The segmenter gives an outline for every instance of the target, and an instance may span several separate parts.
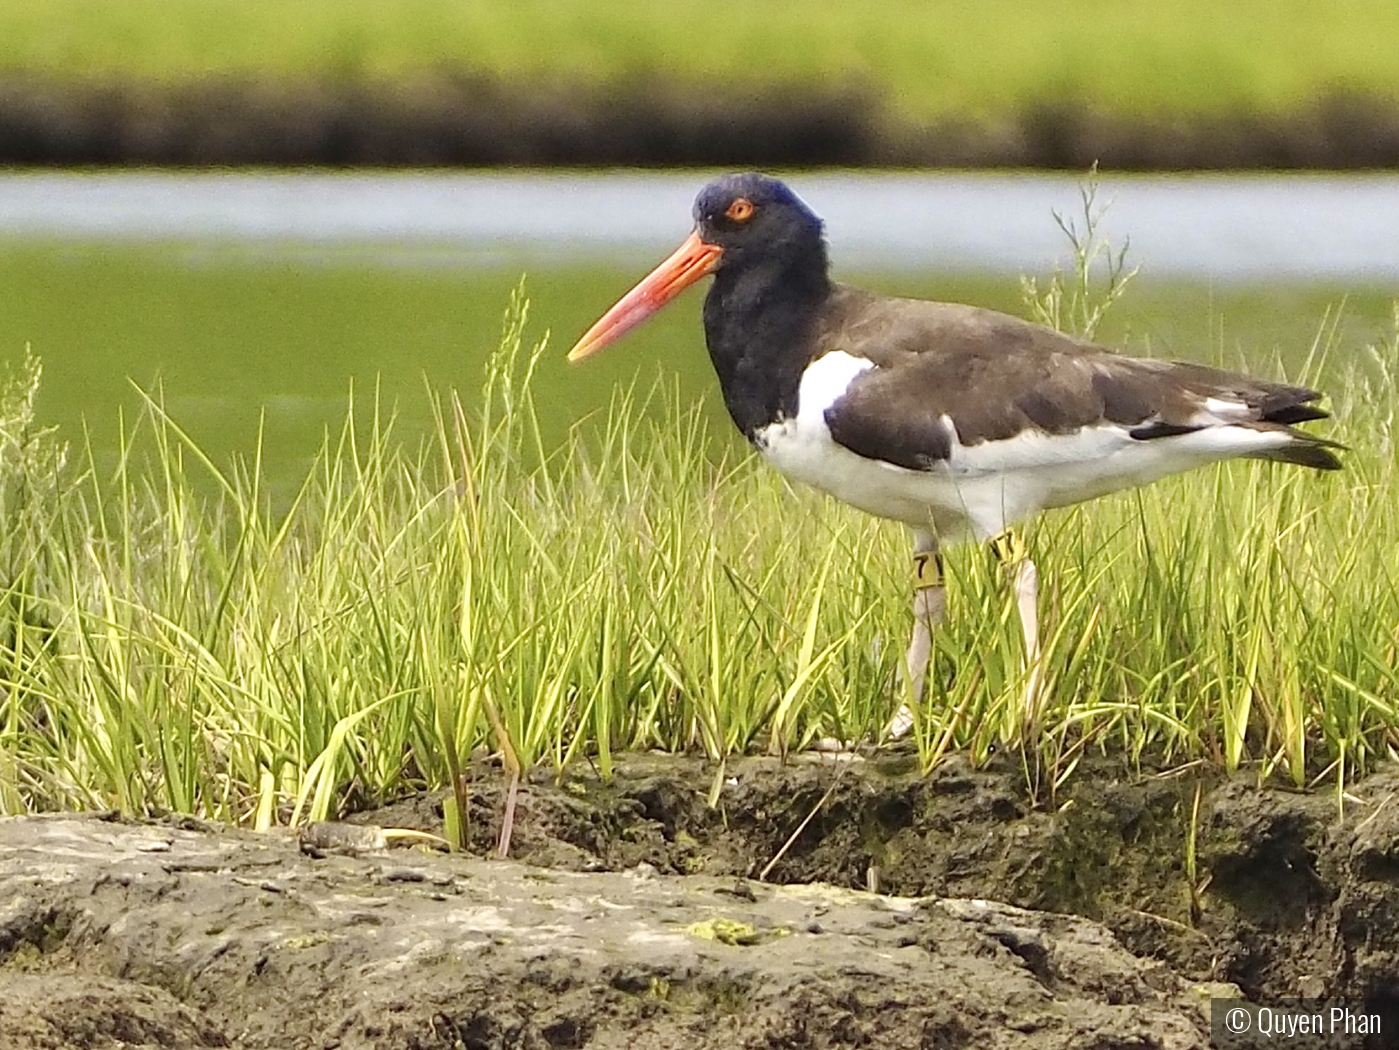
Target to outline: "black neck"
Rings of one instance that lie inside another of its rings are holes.
[[[780,418],[796,414],[800,378],[814,351],[814,329],[831,288],[823,250],[793,257],[744,260],[742,265],[719,268],[705,301],[703,313],[707,344],[729,414],[750,442],[758,430]]]

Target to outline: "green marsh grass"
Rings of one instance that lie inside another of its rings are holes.
[[[699,752],[712,759],[717,792],[728,757],[762,750],[785,755],[821,737],[874,741],[900,701],[897,668],[909,628],[906,539],[901,530],[789,485],[750,455],[716,452],[705,412],[671,385],[624,389],[559,445],[544,438],[532,384],[547,345],[529,343],[524,302],[515,300],[473,412],[454,394],[427,393],[436,424],[428,441],[410,446],[374,395],[356,395],[290,500],[270,496],[259,454],[223,468],[201,452],[151,390],[139,418],[124,423],[116,469],[99,470],[86,437],[71,450],[33,421],[38,368],[31,360],[6,385],[0,428],[0,809],[6,812],[77,808],[186,812],[262,828],[325,818],[417,788],[458,789],[473,750],[500,751],[510,773],[610,770],[617,754],[640,749]],[[1304,380],[1326,364],[1337,420],[1327,433],[1352,446],[1344,473],[1325,477],[1272,464],[1232,463],[1043,518],[1028,534],[1041,574],[1048,691],[1024,760],[1037,789],[1051,795],[1091,750],[1150,764],[1200,761],[1308,782],[1342,783],[1399,747],[1399,532],[1395,411],[1399,401],[1399,335],[1340,360],[1331,324],[1322,324]],[[913,731],[925,770],[956,750],[979,762],[1019,741],[1021,654],[1011,598],[985,551],[968,545],[950,552],[950,622],[937,633],[931,692]]]
[[[841,85],[869,89],[901,119],[995,122],[1055,105],[1095,108],[1117,116],[1293,112],[1340,91],[1392,101],[1399,99],[1399,72],[1390,42],[1399,37],[1399,7],[1370,0],[1241,2],[1100,0],[1096,4],[1028,4],[1007,0],[821,2],[778,0],[759,6],[737,0],[709,0],[702,11],[613,0],[580,2],[400,0],[392,5],[363,0],[134,0],[96,5],[79,0],[30,0],[0,6],[0,74],[124,85],[141,90],[223,76],[267,85],[408,83],[431,76],[479,77],[513,92],[532,92],[546,102],[558,92],[605,89],[615,95],[646,95],[660,83],[690,88]]]

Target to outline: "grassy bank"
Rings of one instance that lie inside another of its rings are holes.
[[[895,671],[907,629],[904,535],[810,492],[794,492],[751,457],[714,459],[703,414],[670,389],[618,393],[605,414],[555,451],[542,443],[531,384],[544,347],[529,348],[521,307],[514,308],[471,419],[451,396],[437,397],[435,434],[415,453],[371,403],[353,405],[286,510],[270,506],[259,461],[218,470],[153,399],[135,424],[156,451],[148,467],[129,454],[109,473],[33,424],[34,377],[10,383],[0,434],[0,810],[73,807],[192,812],[259,826],[316,818],[411,788],[449,785],[473,748],[500,750],[508,770],[608,769],[621,749],[699,750],[716,761],[716,785],[726,756],[755,749],[794,750],[820,736],[873,739],[900,700]],[[1399,340],[1348,353],[1346,367],[1332,373],[1339,424],[1327,432],[1353,446],[1345,473],[1327,479],[1256,463],[1231,464],[1044,519],[1029,536],[1044,582],[1049,698],[1025,758],[1041,791],[1051,790],[1090,748],[1175,763],[1199,760],[1307,781],[1344,778],[1399,746],[1399,450],[1395,444]],[[925,769],[956,748],[980,760],[1016,741],[1021,678],[1013,613],[998,572],[981,549],[961,548],[950,557],[951,624],[938,635],[933,694],[914,731]],[[211,476],[220,498],[200,498]],[[1323,331],[1311,371],[1328,350]]]
[[[700,10],[608,0],[502,3],[225,0],[139,1],[95,6],[75,0],[39,0],[0,7],[0,164],[617,165],[896,165],[1086,167],[1095,161],[1116,169],[1384,167],[1399,159],[1399,74],[1389,42],[1399,37],[1399,9],[1370,0],[1221,4],[1186,0],[1150,5],[1124,0],[1086,5],[873,0],[866,4],[711,1]]]
[[[1370,0],[1252,2],[1228,5],[1191,0],[1147,4],[1126,0],[1092,4],[878,0],[862,5],[780,2],[756,6],[733,0],[711,0],[698,10],[597,0],[581,3],[410,0],[388,5],[362,0],[181,0],[136,0],[97,6],[77,0],[34,0],[0,7],[0,71],[50,78],[164,84],[225,76],[255,80],[404,81],[445,71],[486,77],[520,89],[638,85],[662,78],[697,85],[714,82],[819,84],[833,80],[869,87],[901,118],[934,122],[950,118],[993,121],[1034,108],[1072,102],[1130,116],[1287,111],[1339,89],[1399,101],[1399,69],[1393,61],[1392,41],[1399,38],[1399,7]]]

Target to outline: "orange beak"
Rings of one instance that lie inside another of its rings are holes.
[[[682,291],[714,271],[722,252],[721,247],[703,241],[695,230],[676,252],[658,266],[615,304],[589,329],[569,352],[567,359],[571,362],[579,361],[597,352],[646,320]]]

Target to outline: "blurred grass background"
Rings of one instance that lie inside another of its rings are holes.
[[[100,5],[80,0],[27,0],[0,5],[0,71],[50,78],[168,84],[225,76],[262,80],[401,81],[447,72],[492,78],[522,92],[571,85],[633,87],[661,77],[699,88],[707,83],[819,85],[834,79],[868,87],[904,118],[926,122],[950,117],[990,121],[1043,104],[1084,102],[1124,115],[1289,111],[1321,95],[1343,92],[1399,101],[1399,5],[1368,0],[1279,0],[1221,4],[1212,0],[1104,0],[1054,3],[983,0],[825,2],[710,0],[701,5],[635,4],[624,0],[472,2],[433,0],[130,0]]]

